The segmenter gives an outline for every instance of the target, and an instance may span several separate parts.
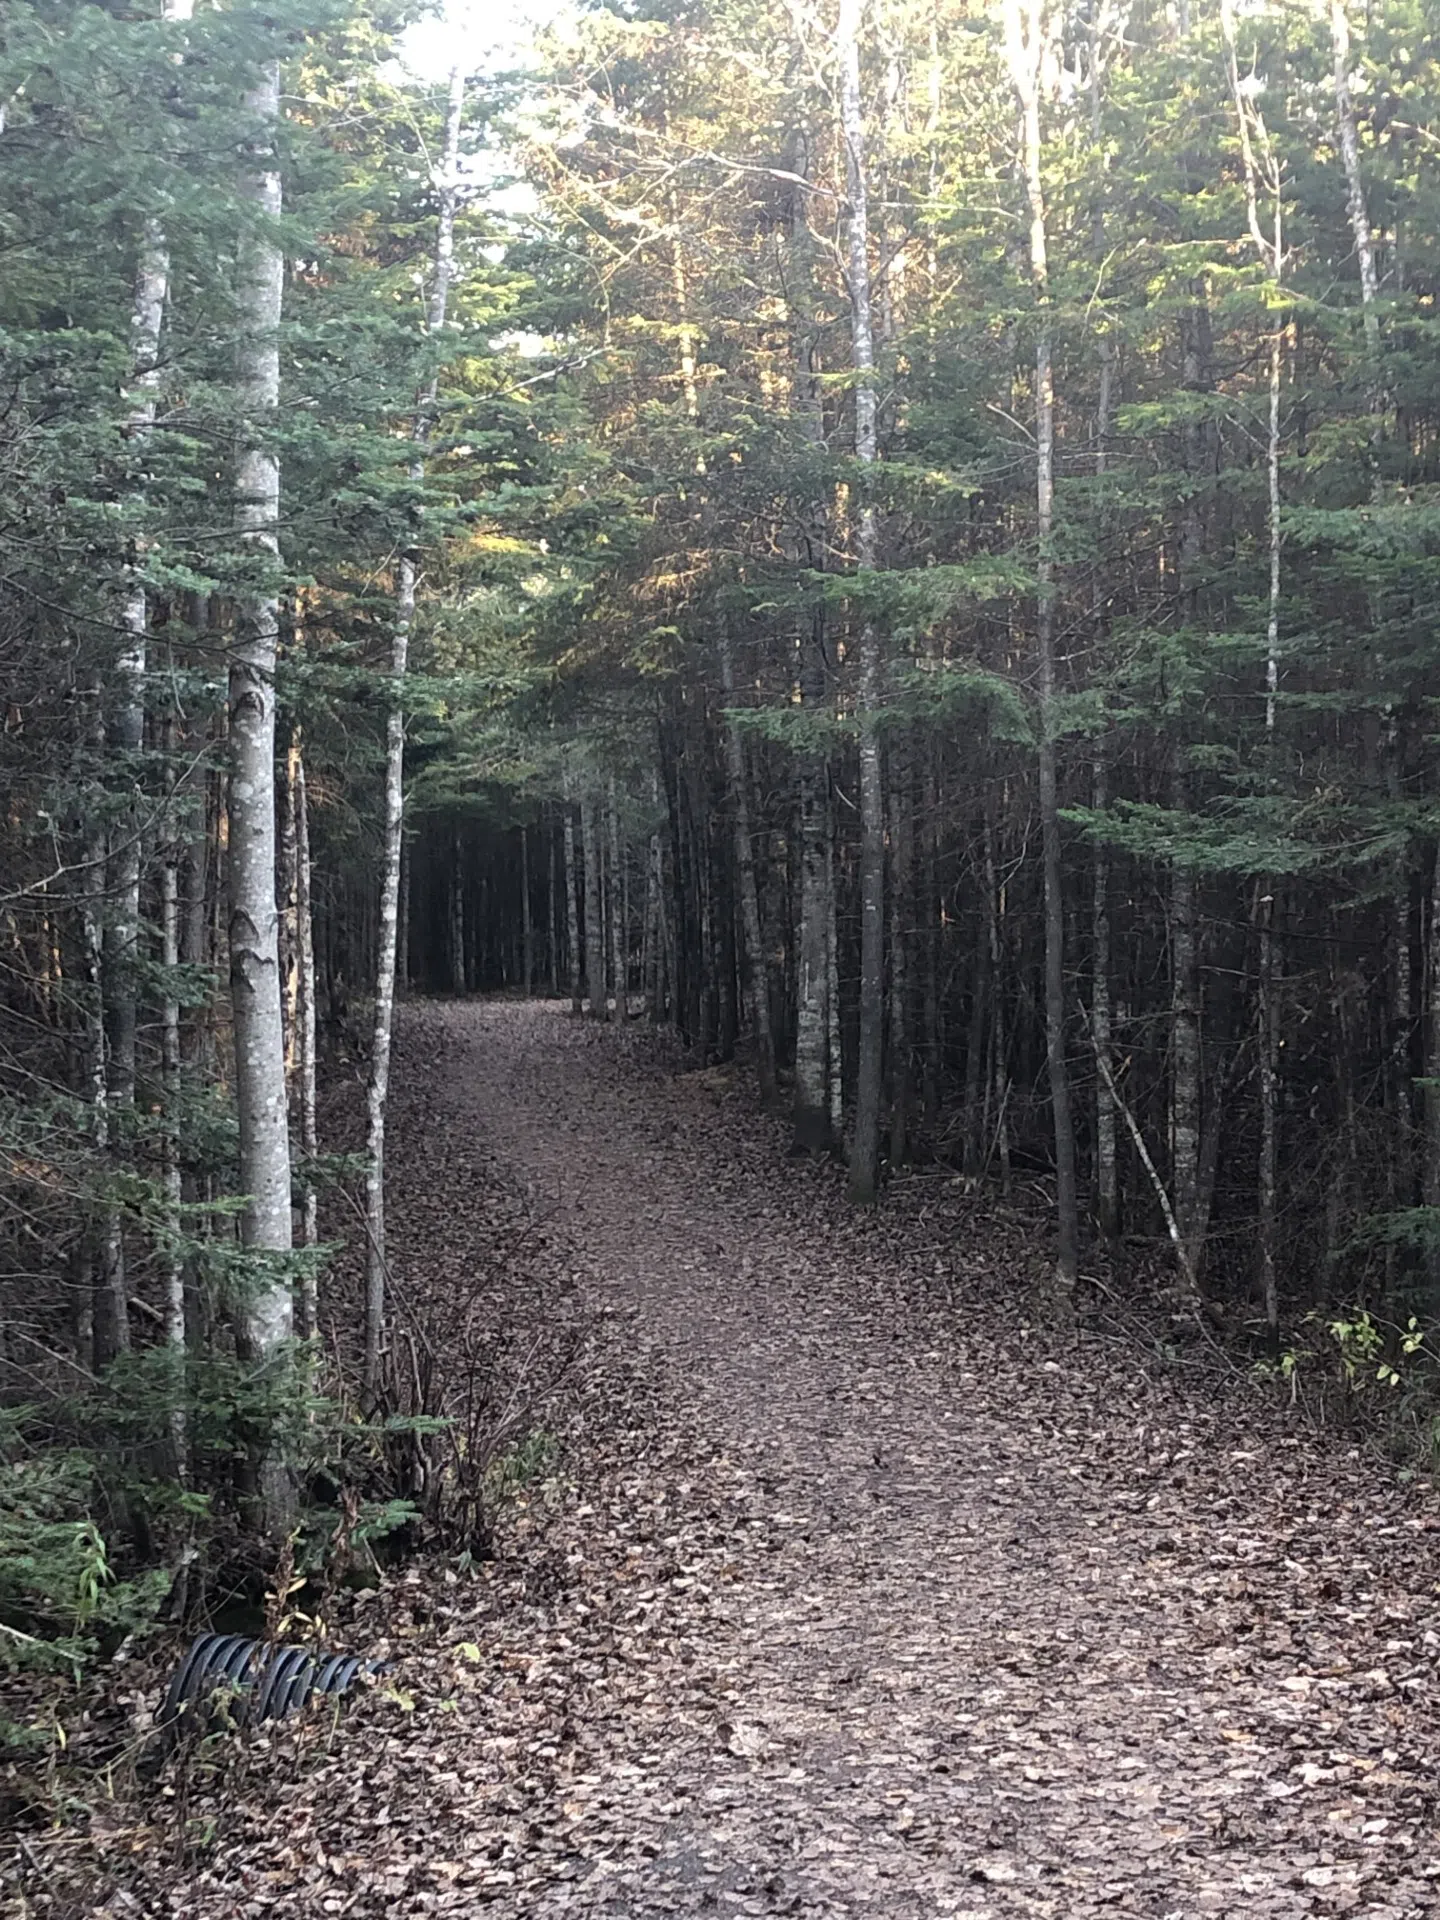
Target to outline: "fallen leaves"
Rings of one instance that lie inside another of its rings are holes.
[[[1419,1920],[1438,1908],[1435,1510],[1343,1447],[1294,1428],[1240,1391],[1146,1376],[1127,1349],[1027,1327],[1015,1302],[1048,1259],[1032,1221],[978,1211],[967,1192],[917,1175],[871,1217],[852,1215],[831,1169],[786,1162],[780,1130],[719,1081],[673,1075],[649,1037],[577,1024],[555,1008],[500,1004],[409,1007],[402,1022],[392,1134],[392,1234],[407,1287],[491,1288],[493,1312],[529,1329],[552,1315],[583,1329],[583,1354],[551,1410],[561,1463],[512,1507],[495,1563],[411,1567],[350,1622],[394,1666],[339,1724],[288,1729],[236,1791],[190,1792],[189,1818],[214,1824],[182,1862],[142,1853],[104,1912],[221,1920],[269,1913],[653,1916],[692,1913],[961,1916]],[[522,1275],[484,1268],[496,1212],[544,1223]]]

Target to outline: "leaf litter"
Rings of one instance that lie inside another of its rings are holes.
[[[787,1160],[781,1123],[755,1113],[726,1072],[680,1073],[652,1035],[578,1023],[552,1004],[414,1004],[401,1018],[391,1133],[392,1241],[406,1289],[466,1288],[493,1248],[496,1207],[538,1224],[514,1316],[579,1329],[580,1353],[550,1411],[561,1466],[511,1503],[495,1559],[470,1568],[424,1559],[354,1601],[345,1641],[393,1666],[345,1715],[251,1737],[240,1776],[186,1790],[184,1816],[118,1823],[105,1852],[114,1885],[85,1911],[232,1920],[263,1915],[559,1915],[1054,1916],[1350,1916],[1405,1920],[1440,1911],[1437,1504],[1345,1444],[1311,1432],[1239,1385],[1151,1376],[1130,1348],[1033,1324],[1027,1305],[1048,1261],[1037,1224],[975,1205],[941,1175],[900,1183],[872,1215],[850,1213],[836,1169]]]

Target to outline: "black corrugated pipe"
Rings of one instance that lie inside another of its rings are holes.
[[[157,1717],[157,1726],[172,1743],[191,1728],[245,1727],[284,1718],[303,1708],[314,1695],[344,1695],[362,1671],[368,1675],[383,1671],[384,1662],[365,1662],[357,1655],[326,1655],[245,1635],[209,1633],[196,1639],[174,1674]]]

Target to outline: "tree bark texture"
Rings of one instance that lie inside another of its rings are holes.
[[[374,1018],[367,1090],[366,1195],[367,1242],[363,1384],[372,1395],[377,1387],[383,1346],[388,1263],[385,1218],[385,1137],[396,980],[404,816],[405,683],[415,609],[419,553],[411,546],[400,557],[392,631],[383,813],[383,841],[374,996]],[[459,189],[458,161],[465,96],[464,72],[458,66],[451,74],[443,153],[437,183],[439,205],[426,328],[433,338],[444,329],[454,262],[454,231]],[[413,483],[423,481],[423,456],[438,391],[437,376],[433,371],[417,408],[413,431],[418,456],[409,469]]]
[[[857,640],[861,843],[860,864],[861,949],[855,1119],[850,1158],[850,1197],[860,1204],[872,1203],[877,1194],[884,1076],[885,898],[885,798],[879,725],[883,702],[881,640],[873,620],[863,614]],[[878,457],[877,412],[869,250],[869,198],[860,71],[860,36],[866,0],[841,0],[836,44],[840,76],[840,107],[848,203],[848,261],[855,419],[855,460],[862,470],[874,465]],[[862,495],[856,528],[856,569],[862,575],[875,570],[878,558],[878,525],[874,503]]]
[[[274,147],[279,115],[279,71],[268,66],[242,104],[252,127],[243,192],[246,208],[238,288],[241,330],[238,381],[242,426],[236,474],[237,522],[251,577],[238,605],[229,676],[230,793],[229,798],[229,938],[242,1187],[247,1197],[241,1226],[244,1244],[254,1251],[284,1255],[291,1249],[290,1163],[276,894],[275,675],[277,656],[280,471],[271,443],[280,392],[279,328],[282,316],[284,265],[275,228],[281,214],[281,188]],[[251,1287],[247,1315],[248,1342],[259,1355],[271,1353],[291,1335],[292,1319],[288,1277],[276,1275]]]
[[[1057,1228],[1056,1281],[1068,1299],[1078,1278],[1078,1209],[1074,1137],[1066,1050],[1065,945],[1062,851],[1059,811],[1054,624],[1054,567],[1053,540],[1055,423],[1047,233],[1043,188],[1040,89],[1046,50],[1045,0],[1005,0],[1006,51],[1020,111],[1022,164],[1029,214],[1030,267],[1036,319],[1035,396],[1037,547],[1037,632],[1039,731],[1038,777],[1044,897],[1044,965],[1046,1048],[1055,1148]]]

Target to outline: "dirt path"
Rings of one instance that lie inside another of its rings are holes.
[[[1436,1531],[1429,1506],[1304,1434],[1150,1384],[1117,1348],[1029,1336],[963,1273],[988,1257],[935,1231],[918,1205],[855,1223],[828,1172],[785,1162],[778,1132],[699,1076],[667,1077],[638,1040],[577,1024],[550,1007],[495,1004],[411,1009],[402,1034],[394,1218],[447,1216],[463,1250],[466,1185],[498,1170],[524,1183],[604,1325],[578,1424],[579,1490],[523,1577],[503,1569],[477,1613],[462,1581],[411,1611],[411,1710],[359,1716],[328,1763],[290,1792],[293,1844],[277,1858],[238,1834],[175,1911],[252,1913],[301,1898],[305,1912],[691,1913],[920,1916],[1432,1916],[1440,1907],[1436,1830]],[[245,1886],[230,1909],[210,1896]]]

